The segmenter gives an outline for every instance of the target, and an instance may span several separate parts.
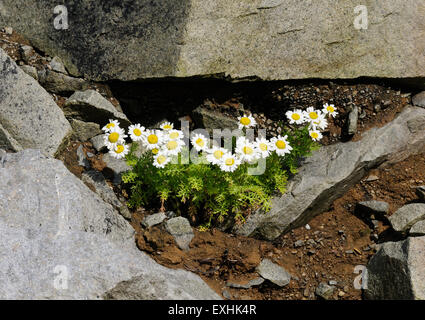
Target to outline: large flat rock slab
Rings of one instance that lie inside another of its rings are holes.
[[[172,270],[161,266],[136,248],[133,229],[111,205],[107,204],[67,170],[60,161],[46,157],[40,151],[28,149],[15,154],[0,152],[0,299],[94,299],[109,298],[130,299],[135,297],[131,287],[127,288],[124,284],[137,278],[138,286],[137,299],[219,299],[220,297],[195,274],[181,270]],[[119,294],[112,296],[107,292],[119,287]]]
[[[361,76],[393,78],[412,78],[425,76],[425,31],[424,24],[425,8],[420,0],[408,0],[368,1],[366,5],[368,22],[367,29],[356,29],[353,22],[361,14],[354,9],[361,4],[356,0],[339,1],[336,5],[335,0],[310,1],[288,0],[213,0],[209,1],[199,0],[166,1],[136,0],[109,1],[79,0],[66,3],[69,25],[67,30],[56,30],[52,22],[59,16],[52,13],[58,2],[54,0],[37,1],[17,0],[3,0],[0,12],[2,24],[11,26],[26,36],[37,47],[53,56],[60,56],[68,71],[75,76],[83,75],[91,80],[131,80],[170,77],[208,76],[220,74],[236,79],[253,77],[268,80],[319,78],[356,78]]]
[[[407,107],[390,123],[379,129],[375,128],[364,133],[362,140],[355,142],[339,143],[334,145],[323,147],[307,159],[293,180],[289,182],[287,191],[284,195],[273,200],[272,209],[266,213],[258,212],[251,215],[244,224],[235,228],[236,233],[247,236],[255,236],[271,240],[293,228],[301,226],[308,222],[314,216],[327,210],[333,202],[344,194],[349,188],[358,183],[368,170],[389,161],[400,161],[411,155],[425,150],[425,109],[417,107]]]
[[[15,151],[27,148],[37,148],[42,150],[49,155],[53,155],[59,151],[64,145],[72,132],[72,128],[66,119],[62,111],[47,92],[30,76],[23,71],[15,63],[1,48],[0,50],[0,145],[5,148]]]

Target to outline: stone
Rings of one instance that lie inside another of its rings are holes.
[[[358,108],[356,105],[350,113],[349,112],[348,121],[348,135],[354,135],[357,131],[357,126],[359,113]]]
[[[13,28],[11,27],[5,27],[4,30],[7,36],[8,35],[12,35],[13,33]]]
[[[231,293],[227,290],[226,289],[222,291],[222,296],[226,299],[232,299],[232,297]]]
[[[189,250],[189,245],[194,236],[194,234],[189,222],[186,218],[182,217],[175,217],[166,221],[165,226],[166,231],[171,234],[174,238],[179,248],[183,250]]]
[[[422,128],[425,128],[425,109],[416,107],[406,107],[393,121],[380,128],[373,128],[364,133],[361,141],[341,143],[323,147],[316,151],[304,161],[296,176],[288,182],[287,191],[283,196],[273,198],[271,209],[267,214],[260,210],[250,215],[244,224],[234,227],[233,232],[246,236],[253,236],[265,239],[272,240],[294,228],[301,227],[315,216],[329,209],[334,200],[340,197],[363,178],[368,170],[379,166],[385,163],[393,163],[401,161],[409,156],[420,152],[425,149],[425,130],[417,130],[409,126],[409,121],[414,119],[422,122]]]
[[[22,45],[20,48],[20,51],[22,58],[23,61],[28,64],[30,61],[34,56],[35,51],[34,50],[31,46],[26,45]]]
[[[412,236],[424,236],[425,234],[425,220],[421,220],[421,221],[416,222],[411,228],[409,231],[409,235]]]
[[[211,134],[213,129],[218,129],[222,130],[226,129],[233,130],[238,128],[238,123],[237,119],[224,115],[220,112],[208,110],[207,108],[203,107],[197,107],[193,112],[193,117],[197,128],[206,128]]]
[[[285,269],[274,263],[268,259],[263,259],[259,265],[257,266],[256,270],[260,276],[269,281],[275,284],[280,287],[283,287],[289,284],[291,276]]]
[[[261,285],[265,281],[264,278],[259,277],[249,281],[248,283],[244,284],[240,284],[229,281],[226,284],[226,286],[233,288],[240,289],[248,289],[252,287]]]
[[[37,69],[35,67],[28,65],[23,65],[19,67],[25,72],[25,73],[29,75],[34,79],[37,81],[38,81],[38,76]]]
[[[377,252],[370,260],[367,265],[367,288],[364,290],[365,298],[376,300],[425,300],[425,237],[410,237],[405,240],[397,242],[387,242],[382,244]]]
[[[80,90],[84,90],[89,87],[89,83],[83,79],[72,77],[46,68],[38,71],[38,75],[39,83],[48,91],[52,93],[61,94],[68,94],[72,92]]]
[[[107,148],[105,145],[104,135],[102,134],[100,135],[98,135],[90,139],[90,141],[95,149],[96,151],[100,152],[106,150]]]
[[[0,182],[0,250],[2,257],[0,261],[0,299],[85,299],[100,299],[106,295],[118,299],[129,299],[135,296],[140,299],[221,299],[197,275],[183,270],[172,270],[159,265],[136,247],[134,239],[134,229],[110,205],[105,203],[76,177],[68,171],[61,161],[47,157],[39,150],[28,149],[17,153],[8,153],[0,152]],[[138,291],[132,291],[137,286]]]
[[[131,170],[131,166],[130,168],[126,163],[124,159],[117,159],[110,154],[111,153],[108,153],[104,154],[102,159],[106,165],[106,168],[103,170],[107,175],[111,176],[113,183],[117,185],[121,183],[122,182],[121,175],[125,172]]]
[[[105,98],[101,94],[94,90],[88,90],[84,91],[78,91],[68,98],[64,106],[64,112],[67,117],[88,122],[94,122],[100,124],[102,128],[110,119],[119,120],[121,128],[127,128],[131,123],[124,114],[120,112]]]
[[[72,130],[62,111],[47,92],[31,77],[24,72],[1,48],[0,51],[0,67],[1,71],[0,76],[0,124],[2,127],[2,131],[7,131],[7,135],[14,139],[15,149],[36,148],[43,150],[47,155],[54,155],[61,151],[71,136]]]
[[[296,248],[304,246],[304,241],[302,240],[298,240],[294,243],[294,247]]]
[[[6,131],[0,123],[0,149],[8,150],[14,152],[16,152],[22,150],[22,148],[20,144]]]
[[[411,228],[414,224],[421,220],[425,220],[425,204],[419,203],[411,203],[413,204],[408,204],[402,207],[389,217],[389,221],[393,229],[397,232],[404,232]]]
[[[358,202],[356,206],[356,210],[361,213],[363,214],[374,215],[382,217],[384,217],[388,214],[389,210],[389,205],[387,202],[381,201],[372,200],[370,201],[366,201]]]
[[[419,93],[412,97],[412,104],[419,107],[425,107],[425,91],[423,91]]]
[[[423,78],[425,74],[425,45],[420,39],[424,38],[422,25],[425,9],[417,0],[368,1],[369,25],[367,30],[359,30],[353,23],[360,14],[352,12],[360,3],[356,0],[347,0],[337,6],[333,0],[311,1],[285,0],[236,0],[232,1],[220,0],[162,1],[151,7],[146,0],[110,2],[87,0],[74,1],[75,5],[67,7],[72,15],[72,26],[65,30],[56,30],[52,24],[53,15],[52,10],[57,4],[57,0],[45,0],[41,3],[24,0],[2,0],[4,11],[0,12],[2,24],[11,26],[28,39],[36,47],[52,56],[60,56],[69,72],[75,76],[83,76],[91,80],[118,80],[127,81],[145,79],[173,77],[178,78],[199,76],[216,78],[277,80],[296,79],[342,79],[363,77],[386,78]]]
[[[75,119],[71,119],[70,123],[74,131],[74,136],[75,134],[76,138],[82,142],[85,142],[92,138],[102,133],[101,129],[99,124],[92,122],[86,122],[79,120]],[[102,137],[102,144],[103,142],[103,135]]]
[[[60,73],[67,74],[66,70],[61,59],[60,58],[56,56],[50,61],[49,65],[52,69],[52,70]]]
[[[164,212],[160,212],[144,217],[144,218],[141,223],[145,228],[148,228],[162,223],[167,217]]]
[[[416,188],[416,193],[421,200],[424,201],[425,201],[425,186],[420,186]]]
[[[318,296],[323,299],[328,300],[332,298],[335,288],[335,287],[324,282],[320,282],[318,286],[315,291],[316,296]]]
[[[85,154],[83,149],[83,145],[79,145],[76,152],[78,161],[78,165],[82,166],[86,169],[90,169],[91,166],[90,163],[87,158],[86,154]]]

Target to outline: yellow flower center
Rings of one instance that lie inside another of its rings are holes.
[[[134,135],[139,136],[141,135],[141,130],[137,128],[136,127],[133,131]]]
[[[202,138],[198,138],[196,141],[196,144],[201,147],[203,147],[205,143],[203,139]]]
[[[286,147],[286,143],[284,141],[280,140],[279,139],[276,143],[276,147],[279,149],[285,149]]]
[[[166,130],[172,129],[172,126],[168,124],[167,124],[163,126],[163,129]]]
[[[232,166],[235,162],[236,161],[232,158],[228,158],[227,160],[226,158],[225,164],[228,166]]]
[[[116,148],[115,152],[118,153],[122,153],[124,150],[125,149],[123,145],[118,145]]]
[[[246,145],[243,149],[243,152],[248,155],[251,155],[253,153],[253,149],[251,147],[247,146]]]
[[[268,149],[268,147],[266,143],[260,143],[259,147],[261,151],[267,151]]]
[[[327,107],[327,111],[329,111],[331,113],[333,113],[335,109],[333,108],[335,107],[329,106]]]
[[[318,134],[317,132],[313,132],[310,134],[312,138],[317,139],[319,135]]]
[[[161,155],[157,157],[157,161],[159,164],[163,164],[166,160],[166,157],[162,155]]]
[[[116,143],[119,139],[119,133],[115,132],[114,132],[108,135],[110,136],[108,138],[109,142],[114,143]]]
[[[243,117],[240,119],[240,123],[245,126],[249,125],[251,122],[251,120],[247,117]]]
[[[174,132],[170,133],[169,137],[172,139],[177,139],[179,137],[179,133],[177,132]]]
[[[148,139],[147,139],[150,144],[156,144],[158,141],[158,137],[154,134],[152,134],[148,136]]]
[[[310,112],[309,115],[310,118],[313,119],[317,119],[318,118],[318,114],[315,112]]]
[[[109,123],[109,125],[108,123],[106,127],[109,129],[115,127],[115,124],[113,123]]]
[[[178,147],[178,143],[176,141],[172,140],[168,142],[167,145],[168,150],[174,150]]]
[[[153,150],[152,148],[152,152],[154,155],[158,154],[159,150],[158,148],[154,148]]]
[[[292,119],[296,121],[299,120],[300,120],[300,115],[295,113],[293,114],[292,115]]]
[[[220,150],[216,150],[213,154],[216,159],[221,159],[224,154],[225,153]]]

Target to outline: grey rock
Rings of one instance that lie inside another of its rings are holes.
[[[422,201],[425,201],[425,186],[420,186],[416,188],[416,193]]]
[[[324,282],[320,282],[318,286],[315,291],[316,296],[318,296],[326,300],[328,300],[332,298],[335,288],[335,287]]]
[[[1,154],[0,167],[0,236],[0,299],[100,299],[109,292],[120,288],[120,294],[114,298],[129,299],[136,293],[124,284],[137,282],[137,299],[219,299],[218,295],[210,289],[198,276],[183,270],[173,270],[162,267],[136,248],[134,238],[134,230],[110,205],[105,203],[76,177],[68,171],[60,161],[46,157],[40,151],[28,149],[18,153]]]
[[[425,234],[425,220],[421,220],[421,221],[416,222],[411,228],[409,231],[409,235],[414,236],[424,236]]]
[[[0,149],[10,150],[11,151],[16,152],[22,150],[22,148],[20,144],[6,131],[0,123]]]
[[[356,207],[357,208],[355,209],[364,214],[374,215],[384,217],[388,214],[389,210],[389,205],[387,202],[381,201],[372,200],[370,201],[364,201],[357,203]]]
[[[425,220],[425,204],[419,203],[413,203],[404,206],[397,210],[394,214],[389,217],[389,221],[393,229],[398,232],[404,232],[411,228],[415,223],[421,220]]]
[[[164,212],[160,212],[144,217],[144,218],[141,223],[144,227],[148,228],[162,223],[167,217]]]
[[[379,177],[375,175],[370,175],[364,180],[367,182],[371,182],[379,180]]]
[[[19,67],[27,74],[37,81],[38,81],[38,76],[37,69],[35,67],[28,65],[23,65]]]
[[[304,241],[302,240],[298,240],[294,243],[294,247],[296,248],[304,246]]]
[[[117,79],[125,81],[166,77],[221,76],[235,79],[256,78],[267,80],[304,79],[314,78],[335,79],[364,77],[395,78],[424,78],[425,56],[421,40],[423,31],[422,25],[425,9],[415,0],[390,0],[383,4],[379,1],[368,2],[368,12],[373,12],[374,20],[370,21],[368,30],[357,30],[352,23],[357,16],[352,10],[360,3],[356,0],[348,0],[337,6],[333,0],[313,1],[234,0],[230,3],[222,0],[162,1],[151,7],[148,0],[111,2],[86,0],[78,0],[72,8],[72,25],[66,30],[56,30],[52,25],[52,10],[58,3],[54,0],[45,0],[41,3],[24,0],[2,0],[4,10],[0,13],[3,24],[10,25],[27,38],[37,47],[51,56],[60,56],[71,74],[93,80],[106,80]]]
[[[83,173],[81,178],[84,183],[93,187],[98,195],[107,203],[113,206],[123,217],[127,219],[131,219],[131,214],[127,206],[120,201],[119,200],[112,189],[107,183],[103,175],[99,172],[95,170],[91,170]]]
[[[248,283],[244,284],[239,284],[228,281],[226,284],[226,286],[233,288],[240,289],[248,289],[252,287],[261,285],[265,281],[264,278],[259,277],[249,281]]]
[[[63,148],[71,134],[72,130],[62,111],[43,88],[32,78],[19,68],[7,54],[0,48],[0,69],[3,70],[0,74],[0,124],[4,130],[9,134],[22,149],[27,148],[38,148],[50,155],[54,155]],[[20,149],[16,145],[15,148]]]
[[[105,145],[104,139],[104,135],[102,134],[100,135],[98,135],[90,139],[90,141],[95,149],[96,150],[99,152],[103,151],[107,149]]]
[[[111,103],[95,90],[88,90],[84,91],[76,91],[66,102],[64,108],[65,115],[70,118],[82,120],[83,121],[99,123],[102,127],[111,119],[119,120],[121,127],[125,128],[129,126],[130,122],[125,115],[117,110]]]
[[[359,114],[358,108],[356,105],[350,113],[349,112],[348,121],[348,135],[354,135],[357,131],[357,126]]]
[[[88,169],[91,167],[90,163],[87,158],[84,152],[83,147],[82,145],[79,145],[76,152],[78,160],[78,165],[82,166],[87,169]]]
[[[197,127],[202,128],[207,128],[211,133],[213,129],[222,129],[220,130],[228,129],[233,130],[238,128],[238,123],[237,119],[224,115],[219,112],[209,110],[204,107],[199,107],[193,111],[193,118],[195,122]]]
[[[256,269],[259,275],[265,279],[270,281],[278,286],[283,287],[289,284],[291,276],[285,269],[274,263],[268,259],[263,259]]]
[[[38,75],[39,83],[48,91],[52,93],[63,94],[67,94],[76,91],[80,90],[84,90],[89,87],[89,83],[83,79],[72,77],[46,68],[38,71]]]
[[[372,257],[367,265],[367,287],[364,291],[366,298],[379,300],[386,299],[396,300],[403,299],[412,300],[410,299],[425,300],[425,237],[410,237],[405,240],[398,242],[391,242],[383,243],[376,254]]]
[[[287,191],[283,196],[274,198],[272,202],[272,209],[266,213],[259,211],[250,215],[245,224],[234,227],[234,232],[247,236],[255,236],[271,240],[276,238],[281,234],[294,228],[303,226],[314,216],[327,210],[333,202],[345,193],[351,187],[360,181],[369,169],[385,163],[391,163],[400,161],[411,155],[422,151],[425,147],[425,130],[417,130],[409,125],[409,120],[419,120],[425,128],[425,110],[417,107],[406,107],[394,120],[383,127],[369,130],[363,134],[362,140],[355,142],[339,143],[321,148],[310,157],[305,160],[297,175],[288,183]]]
[[[232,296],[228,290],[224,289],[222,292],[223,297],[226,299],[231,299],[232,297]]]
[[[171,234],[174,238],[179,248],[183,250],[189,250],[189,245],[194,236],[194,234],[189,222],[186,218],[182,217],[176,217],[166,221],[165,226],[167,232]]]
[[[35,53],[34,49],[30,46],[26,45],[22,45],[21,47],[20,45],[20,51],[22,58],[23,61],[28,64],[30,62],[31,58],[33,58]]]
[[[11,27],[5,27],[4,30],[7,35],[12,35],[13,33],[13,28]]]
[[[117,159],[112,156],[111,154],[107,153],[105,155],[104,153],[103,158],[102,158],[106,165],[106,167],[104,170],[106,173],[111,175],[113,180],[114,185],[115,184],[119,184],[122,182],[121,175],[125,172],[130,170],[131,168],[126,164],[125,160],[121,159]]]
[[[331,280],[327,283],[331,286],[335,286],[339,283],[338,282],[334,280]]]
[[[50,61],[49,65],[52,69],[52,70],[60,73],[67,74],[67,72],[64,65],[63,64],[62,60],[58,57],[56,56]]]
[[[71,119],[70,123],[74,131],[74,134],[80,141],[85,142],[94,137],[102,133],[101,129],[99,124],[92,122],[86,122],[79,120],[75,119]],[[103,136],[102,138],[102,143],[103,141]]]
[[[412,104],[419,107],[425,107],[425,91],[423,91],[419,93],[412,97]]]

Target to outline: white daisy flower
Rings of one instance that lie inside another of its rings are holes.
[[[255,144],[258,154],[260,154],[263,158],[267,158],[270,154],[270,152],[274,150],[274,149],[270,142],[265,138],[257,138],[255,142]]]
[[[245,115],[241,117],[238,117],[239,125],[238,123],[239,129],[246,128],[254,127],[257,124],[255,120],[252,116],[253,115]]]
[[[145,130],[145,128],[139,124],[134,124],[136,125],[131,125],[128,130],[130,137],[133,141],[140,141],[144,138],[143,137],[142,135]]]
[[[292,149],[293,149],[289,144],[287,141],[287,137],[289,137],[286,135],[283,137],[279,135],[278,137],[275,137],[271,139],[271,143],[273,144],[274,148],[274,149],[279,156],[282,156],[286,154],[289,154]]]
[[[160,127],[161,129],[166,131],[174,129],[173,128],[173,124],[169,122],[165,122],[161,124]]]
[[[208,149],[208,145],[209,139],[203,135],[201,134],[196,134],[192,137],[191,142],[192,144],[198,152],[201,151],[205,151]]]
[[[168,139],[175,140],[179,139],[183,139],[184,138],[184,134],[183,131],[179,130],[171,129],[166,134]]]
[[[309,131],[309,134],[312,139],[312,140],[317,141],[321,140],[323,136],[320,131],[314,129]]]
[[[158,168],[164,168],[171,160],[171,159],[167,154],[163,152],[159,152],[154,158],[153,165]]]
[[[250,162],[256,159],[257,154],[256,153],[256,149],[254,144],[244,137],[240,137],[237,139],[236,146],[236,153],[242,161]]]
[[[142,138],[141,140],[144,145],[150,150],[157,148],[159,149],[161,145],[163,142],[163,136],[161,131],[157,130],[147,130],[142,134]]]
[[[117,159],[121,159],[125,157],[129,152],[129,146],[124,144],[117,144],[115,148],[109,151],[110,154]]]
[[[119,128],[119,122],[118,120],[114,120],[110,119],[108,124],[103,127],[102,129],[104,132],[108,132],[113,128]]]
[[[327,103],[323,105],[323,109],[322,110],[324,114],[328,114],[333,117],[334,117],[339,113],[335,110],[337,110],[333,104],[329,104]]]
[[[312,107],[308,107],[307,110],[303,112],[305,120],[309,122],[317,120],[319,117],[321,112],[320,110],[316,110]]]
[[[221,161],[222,163],[222,159],[228,152],[228,150],[224,148],[220,148],[215,146],[214,147],[208,150],[207,159],[208,162],[216,165],[220,165]]]
[[[302,111],[303,110],[297,109],[295,110],[286,112],[286,116],[290,122],[290,124],[294,124],[294,123],[299,125],[304,123],[305,119],[304,120],[304,115]]]
[[[223,171],[228,172],[232,172],[236,170],[241,163],[241,161],[236,157],[238,156],[228,153],[222,157],[222,160],[220,164],[220,169]]]
[[[124,134],[124,130],[118,127],[112,127],[109,131],[105,133],[104,138],[105,145],[106,145],[109,150],[113,150],[117,145],[118,144],[124,144],[124,139],[128,136]]]
[[[325,114],[321,113],[320,113],[318,118],[317,119],[310,122],[310,128],[313,129],[317,129],[324,130],[327,128],[328,124],[328,122],[325,116]]]
[[[177,139],[179,140],[169,140],[165,142],[164,147],[163,147],[167,154],[170,155],[178,155],[182,148],[185,144],[183,140]]]

